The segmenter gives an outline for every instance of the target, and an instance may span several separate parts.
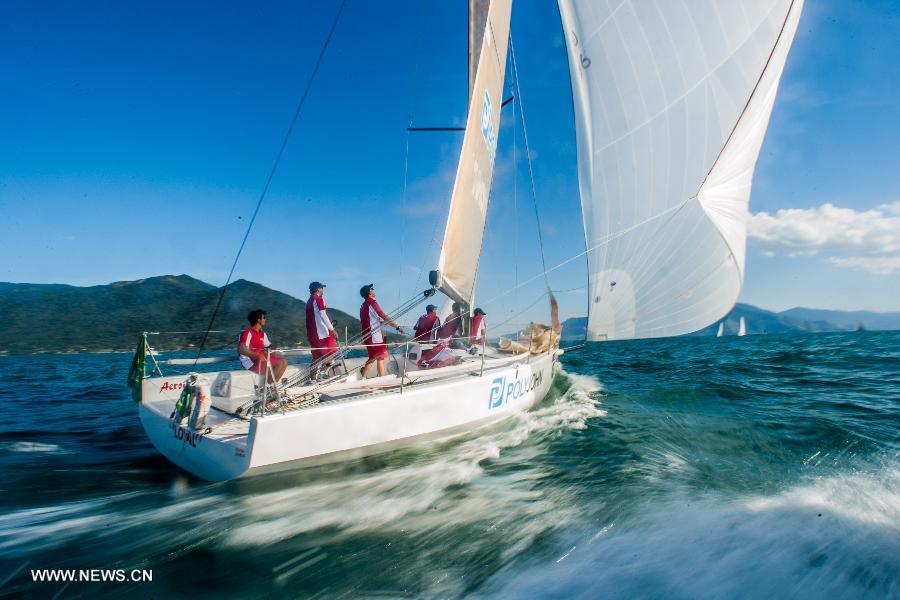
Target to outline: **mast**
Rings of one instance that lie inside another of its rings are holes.
[[[480,55],[480,50],[482,43],[488,14],[490,5],[490,0],[469,0],[468,21],[468,86],[467,107],[469,107],[472,99],[472,93]]]

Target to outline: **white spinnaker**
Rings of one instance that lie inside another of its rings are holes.
[[[783,68],[800,18],[803,0],[559,0],[569,57],[575,113],[579,179],[589,267],[589,340],[672,336],[699,330],[725,315],[736,302],[743,282],[749,197],[754,168],[763,141]]]
[[[490,191],[499,129],[512,0],[491,0],[469,108],[462,150],[450,203],[449,214],[438,265],[442,280],[441,287],[451,298],[472,304]]]

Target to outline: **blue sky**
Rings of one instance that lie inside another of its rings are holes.
[[[337,1],[304,4],[287,2],[251,6],[245,3],[4,3],[0,9],[0,198],[5,233],[0,240],[0,281],[94,285],[155,275],[186,273],[221,286],[338,5]],[[349,0],[235,274],[303,298],[310,279],[325,281],[331,305],[353,312],[361,284],[375,281],[384,305],[391,306],[424,288],[427,271],[435,265],[462,135],[458,133],[406,134],[406,126],[461,126],[466,112],[466,2],[379,4]],[[900,176],[897,158],[900,112],[900,9],[896,2],[807,1],[755,176],[746,282],[742,300],[773,310],[802,306],[900,311]],[[583,250],[567,64],[555,1],[518,1],[512,26],[549,266]],[[504,113],[479,286],[479,304],[505,294],[485,307],[495,322],[540,317],[542,284],[504,293],[541,270],[520,121],[508,106]],[[584,261],[579,259],[550,275],[566,316],[584,314]],[[408,175],[403,183],[409,139]]]

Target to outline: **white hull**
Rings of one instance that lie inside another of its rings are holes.
[[[200,478],[212,481],[228,480],[245,474],[253,469],[294,461],[321,462],[371,454],[416,438],[468,429],[530,408],[545,396],[551,384],[554,357],[548,354],[487,360],[482,374],[479,360],[459,366],[408,373],[402,392],[396,375],[337,384],[313,406],[249,419],[236,419],[224,412],[212,410],[207,420],[212,429],[210,433],[197,433],[175,423],[171,416],[185,376],[145,379],[139,412],[142,424],[152,443],[167,459]],[[244,372],[227,372],[231,380],[231,397],[218,396],[213,388],[213,405],[233,410],[235,405],[253,397],[238,385],[251,374]]]

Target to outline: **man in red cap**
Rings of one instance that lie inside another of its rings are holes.
[[[449,340],[457,338],[462,335],[462,327],[461,304],[455,301],[452,305],[452,312],[447,318],[443,325],[440,326],[436,336],[440,340]]]
[[[441,326],[440,319],[436,312],[436,306],[429,303],[426,307],[426,313],[419,318],[415,326],[414,335],[414,341],[419,342],[426,342],[435,341],[439,327]]]
[[[310,373],[310,380],[315,382],[320,368],[326,368],[330,365],[333,355],[337,352],[336,345],[339,336],[327,314],[327,308],[323,296],[325,284],[314,280],[309,285],[310,297],[306,304],[306,325],[307,335],[312,351],[312,365]]]
[[[384,360],[388,357],[387,347],[384,341],[382,326],[385,322],[400,331],[400,326],[387,315],[383,311],[375,298],[374,284],[367,284],[360,289],[360,294],[363,300],[360,310],[360,319],[362,328],[363,342],[366,346],[368,357],[367,361],[360,370],[363,378],[367,378],[370,364],[377,361],[378,377],[385,376]]]

